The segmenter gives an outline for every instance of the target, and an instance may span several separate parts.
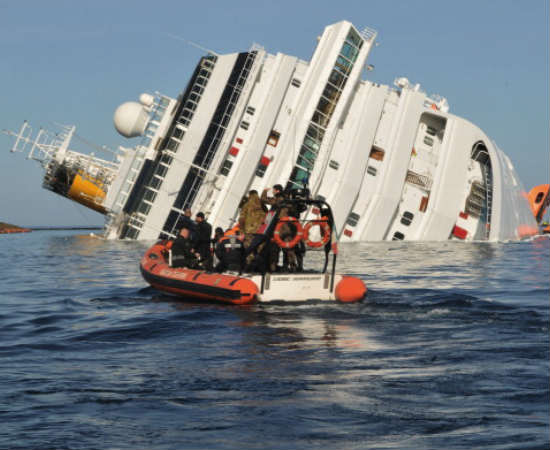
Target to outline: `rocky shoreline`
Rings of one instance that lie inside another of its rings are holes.
[[[19,233],[28,232],[32,231],[32,230],[28,228],[24,228],[14,225],[2,222],[0,222],[0,234],[15,233]]]

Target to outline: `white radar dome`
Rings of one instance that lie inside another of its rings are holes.
[[[124,137],[130,138],[139,136],[143,134],[148,120],[148,114],[140,103],[134,102],[126,102],[119,106],[114,113],[114,124],[117,131]]]

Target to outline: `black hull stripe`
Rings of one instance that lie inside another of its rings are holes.
[[[241,291],[228,289],[180,280],[173,279],[166,277],[155,275],[145,269],[140,264],[140,268],[143,278],[150,284],[154,284],[160,286],[164,286],[192,292],[199,294],[207,295],[221,299],[236,300],[242,297]]]

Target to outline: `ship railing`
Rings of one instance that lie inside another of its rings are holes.
[[[405,181],[410,184],[418,186],[430,192],[432,186],[433,180],[432,178],[426,175],[422,175],[412,171],[408,169]]]
[[[359,32],[359,33],[364,40],[368,42],[373,41],[376,37],[377,35],[377,31],[368,27],[365,27],[364,29]]]

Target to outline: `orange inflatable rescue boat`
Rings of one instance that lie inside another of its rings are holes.
[[[323,217],[310,221],[294,219],[296,235],[285,241],[273,238],[274,231],[278,229],[278,209],[265,234],[264,253],[269,254],[269,246],[280,245],[279,241],[283,242],[283,248],[287,249],[290,241],[295,247],[303,237],[296,238],[302,228],[301,221],[307,227],[309,222],[319,223],[325,221],[326,225],[321,226],[321,246],[308,235],[306,244],[302,244],[302,249],[307,245],[316,250],[325,250],[325,263],[322,271],[278,272],[258,272],[241,274],[234,272],[219,273],[182,267],[170,267],[170,256],[171,240],[161,240],[148,249],[141,260],[140,269],[143,277],[153,288],[175,295],[191,299],[222,302],[239,305],[257,302],[284,301],[327,300],[346,302],[357,302],[365,297],[367,289],[363,281],[358,278],[335,273],[337,246],[332,240],[333,221],[330,208],[324,201],[300,199],[300,205],[315,206],[323,211]],[[293,207],[296,201],[288,200],[281,207]],[[327,270],[330,254],[332,254],[331,270]],[[292,223],[287,218],[283,223]]]

